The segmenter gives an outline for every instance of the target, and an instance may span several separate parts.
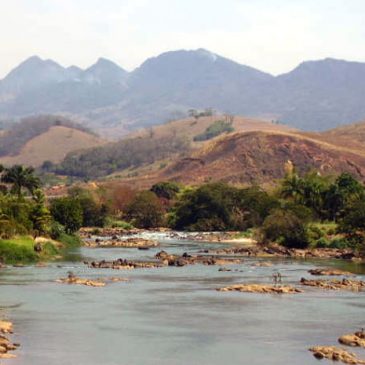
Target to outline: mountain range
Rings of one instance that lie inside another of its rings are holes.
[[[31,57],[10,72],[0,83],[0,120],[9,120],[31,115],[55,113],[70,116],[105,135],[116,137],[138,128],[151,126],[169,120],[184,117],[189,109],[201,110],[210,107],[221,113],[237,114],[274,121],[307,131],[321,131],[365,119],[365,104],[362,99],[365,92],[365,63],[329,59],[303,62],[289,73],[275,76],[235,62],[203,49],[190,51],[182,50],[168,52],[147,60],[132,72],[128,72],[111,61],[101,58],[92,66],[84,70],[74,66],[66,68],[51,60],[43,60],[36,56]]]

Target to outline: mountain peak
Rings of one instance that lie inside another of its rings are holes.
[[[118,70],[123,72],[127,72],[125,70],[114,62],[108,59],[101,57],[99,58],[98,58],[96,62],[87,69],[84,71],[86,72],[95,70],[100,69],[111,69]]]
[[[59,68],[57,69],[62,69],[64,68],[55,62],[56,61],[50,60],[45,60],[36,55],[35,55],[28,58],[19,64],[16,68],[11,71],[8,75],[15,73],[18,73],[22,71],[26,72],[38,70],[42,68],[50,67]]]
[[[214,62],[218,59],[219,56],[216,54],[210,51],[203,48],[200,48],[195,51],[195,52],[200,55],[204,57],[208,57],[210,59]]]
[[[114,62],[102,57],[97,60],[97,62],[92,65],[87,69],[86,69],[84,73],[86,81],[90,83],[98,83],[98,84],[107,82],[108,83],[116,83],[124,81],[128,73],[122,68]]]
[[[65,69],[54,61],[50,60],[44,60],[35,55],[27,59],[21,63],[8,74],[2,81],[3,90],[10,90],[16,93],[30,89],[36,85],[62,81],[65,77]]]

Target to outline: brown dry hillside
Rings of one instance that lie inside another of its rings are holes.
[[[307,135],[319,140],[327,142],[337,146],[351,150],[357,153],[365,155],[365,121],[340,127],[333,129],[320,133],[306,133],[303,135]]]
[[[63,126],[53,126],[47,131],[29,140],[21,149],[19,153],[14,156],[6,156],[0,157],[0,163],[5,165],[20,164],[38,166],[47,160],[54,162],[60,162],[69,152],[77,150],[89,148],[106,143],[98,137],[85,131]]]
[[[235,133],[219,138],[207,144],[187,157],[181,158],[156,175],[148,175],[151,182],[162,180],[173,180],[191,184],[195,184],[210,181],[223,181],[240,184],[252,183],[267,184],[272,184],[275,180],[284,177],[284,166],[286,162],[291,161],[300,173],[315,169],[325,174],[336,174],[345,171],[350,172],[361,180],[365,179],[365,157],[354,153],[339,149],[332,145],[296,134],[281,132],[255,132]]]
[[[157,181],[168,180],[174,180],[189,184],[197,184],[209,181],[223,181],[240,184],[256,183],[270,185],[284,176],[284,166],[287,161],[291,161],[300,173],[306,172],[314,169],[326,174],[336,174],[346,171],[351,173],[361,180],[365,180],[365,142],[365,124],[358,124],[321,133],[306,133],[281,125],[235,116],[234,123],[235,132],[222,135],[204,142],[193,142],[190,152],[182,156],[174,156],[170,159],[164,161],[168,166],[162,169],[159,162],[115,174],[115,178],[142,188],[148,187]],[[174,130],[184,133],[189,139],[205,130],[217,117],[200,118],[196,124],[193,119],[178,121],[156,127],[149,131],[141,131],[139,136],[146,139],[146,134],[150,133],[151,138],[161,135],[167,136],[172,134]]]
[[[176,134],[185,136],[192,140],[197,135],[203,132],[216,121],[221,120],[232,120],[232,126],[236,132],[261,131],[296,131],[295,129],[285,125],[272,123],[267,121],[239,116],[232,116],[232,119],[224,115],[214,115],[212,116],[200,117],[197,119],[189,118],[173,121],[145,129],[140,130],[129,135],[126,137],[157,137],[167,137]]]

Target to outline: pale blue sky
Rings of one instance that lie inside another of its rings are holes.
[[[66,66],[73,64],[83,67],[90,65],[100,56],[109,58],[129,70],[139,65],[147,58],[169,50],[205,48],[241,63],[275,74],[287,72],[304,60],[331,57],[352,60],[365,61],[365,0],[0,0],[0,77],[4,76],[10,69],[29,56],[36,54],[44,58],[51,58]]]

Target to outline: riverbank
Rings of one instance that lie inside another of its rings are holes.
[[[6,239],[0,240],[0,267],[6,265],[25,265],[35,263],[51,261],[59,259],[62,259],[64,252],[70,247],[74,247],[82,244],[78,237],[62,234],[57,241],[47,237],[40,237],[34,238],[31,236],[16,236],[10,239]]]

